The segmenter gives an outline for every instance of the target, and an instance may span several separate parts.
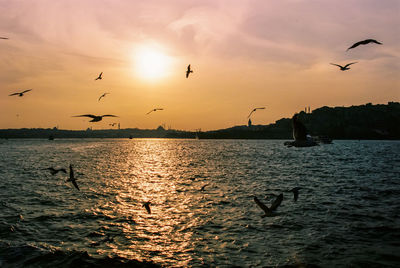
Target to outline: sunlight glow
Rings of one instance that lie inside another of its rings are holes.
[[[138,49],[134,51],[135,67],[135,71],[139,77],[146,79],[159,79],[164,77],[168,75],[171,59],[160,51],[159,49],[150,47],[144,47]]]

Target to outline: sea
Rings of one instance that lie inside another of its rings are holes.
[[[400,141],[335,141],[331,144],[305,148],[285,147],[282,140],[211,140],[179,139],[59,139],[51,140],[29,139],[0,140],[0,267],[400,267]],[[281,192],[284,197],[282,203],[271,216],[263,217],[264,213],[254,201],[254,195],[268,207]],[[67,180],[70,163],[73,167],[79,191]],[[48,167],[65,168],[68,172],[51,175]],[[293,194],[290,189],[300,187],[298,201],[294,201]],[[150,202],[151,214],[143,206],[145,202]]]

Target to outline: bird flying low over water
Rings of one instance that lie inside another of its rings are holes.
[[[269,208],[264,204],[260,201],[258,199],[255,195],[254,198],[254,200],[257,205],[265,212],[265,215],[260,216],[262,217],[271,216],[272,212],[277,209],[277,208],[281,203],[283,199],[283,194],[280,194],[275,200],[272,204],[270,208]]]
[[[75,117],[88,117],[93,119],[88,122],[96,122],[101,121],[103,117],[117,117],[119,116],[111,115],[104,115],[98,116],[90,114],[84,114],[86,115],[82,115],[72,116]]]
[[[356,47],[360,45],[365,45],[370,43],[374,43],[377,44],[382,45],[382,43],[373,39],[367,39],[365,40],[354,43],[351,47],[350,46],[347,50],[347,51]]]
[[[62,172],[67,173],[66,169],[62,168],[58,169],[52,168],[54,167],[51,167],[43,169],[45,170],[49,170],[52,176],[53,175],[54,175],[58,173],[58,172]]]
[[[351,68],[347,67],[351,65],[356,63],[358,62],[353,62],[348,64],[347,64],[344,66],[342,66],[338,64],[330,63],[332,65],[337,66],[339,67],[341,71],[345,71],[350,69]]]
[[[163,108],[155,108],[153,109],[146,114],[147,115],[151,113],[152,112],[154,112],[158,110],[163,110]]]
[[[105,93],[101,95],[98,100],[98,101],[102,100],[100,99],[104,97],[108,94],[111,94],[109,93]]]
[[[102,78],[102,76],[103,72],[101,72],[97,78],[94,80],[101,80]]]
[[[295,203],[298,199],[299,193],[299,189],[300,191],[301,187],[294,187],[293,189],[289,190],[289,192],[293,192],[294,198]]]
[[[68,178],[66,182],[71,182],[77,190],[80,190],[76,182],[76,178],[75,178],[73,169],[71,163],[69,166],[69,180]]]
[[[265,107],[261,107],[257,108],[254,108],[249,115],[248,117],[249,119],[253,112],[255,112],[257,110],[261,109],[265,109]]]
[[[25,94],[23,93],[26,93],[32,90],[33,89],[29,89],[21,92],[17,92],[9,95],[10,96],[19,95],[17,96],[21,97]]]
[[[187,67],[186,76],[186,78],[188,78],[190,73],[193,73],[193,70],[191,70],[191,67],[190,63]]]
[[[146,202],[143,204],[143,208],[144,206],[148,214],[152,214],[151,213],[150,203],[151,204],[148,200],[148,202]]]

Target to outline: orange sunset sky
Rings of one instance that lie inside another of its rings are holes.
[[[10,38],[0,40],[0,128],[45,128],[57,126],[62,129],[110,128],[111,122],[120,122],[122,128],[155,128],[162,123],[175,129],[192,130],[200,128],[204,130],[219,129],[247,123],[247,116],[254,107],[267,107],[252,115],[253,124],[269,124],[283,117],[289,117],[308,106],[312,109],[324,106],[347,106],[369,103],[383,103],[400,100],[400,0],[349,0],[343,1],[313,0],[207,0],[203,1],[119,0],[12,0],[0,0],[0,36]],[[82,114],[115,114],[120,118],[105,118],[97,123],[90,123],[88,118],[71,117]],[[370,44],[345,51],[353,43],[368,38],[379,40],[383,45]],[[349,71],[343,72],[329,63],[344,64],[357,61]],[[7,95],[27,89],[34,89],[21,97]],[[188,64],[192,65],[193,74],[186,80],[185,73]],[[157,107],[165,109],[146,115],[148,111]],[[105,92],[111,93],[99,102],[98,98]],[[103,80],[93,80],[103,71]]]

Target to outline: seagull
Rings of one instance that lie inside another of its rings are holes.
[[[254,108],[249,115],[248,118],[250,118],[251,114],[257,110],[260,109],[265,109],[265,107],[260,107],[258,108]]]
[[[49,170],[51,174],[51,175],[55,175],[59,172],[62,172],[67,173],[66,169],[62,168],[58,169],[52,168],[54,167],[50,167],[48,168],[43,169],[45,170]]]
[[[102,76],[103,72],[101,72],[97,78],[94,80],[101,80],[102,78]]]
[[[7,37],[0,37],[0,39],[6,40],[10,39]]]
[[[367,39],[365,40],[354,43],[351,47],[350,46],[347,50],[347,51],[356,47],[360,45],[365,45],[371,43],[373,43],[381,45],[383,44],[373,39]]]
[[[269,208],[264,204],[260,201],[258,199],[255,195],[254,198],[254,200],[257,205],[265,212],[265,215],[260,216],[262,217],[271,216],[272,212],[280,205],[283,199],[283,194],[280,194],[275,200]]]
[[[69,176],[69,180],[68,178],[66,182],[71,182],[77,190],[80,190],[76,182],[76,178],[74,177],[74,173],[71,163],[69,166],[69,172],[70,170]]]
[[[154,109],[153,109],[146,114],[147,115],[154,111],[154,112],[158,110],[163,110],[163,108],[156,108]]]
[[[193,70],[191,70],[190,63],[187,68],[186,74],[186,78],[188,78],[190,73],[193,73]]]
[[[151,215],[151,211],[150,204],[152,204],[148,201],[149,202],[145,202],[143,205],[144,208],[145,206],[145,208],[149,215],[150,213]]]
[[[296,202],[298,198],[299,194],[299,189],[300,191],[301,187],[294,187],[294,188],[288,191],[289,192],[293,192],[294,197],[294,201]]]
[[[119,116],[111,115],[104,115],[98,116],[90,114],[84,114],[86,115],[82,115],[72,116],[75,117],[89,117],[93,119],[88,122],[96,122],[101,121],[103,117],[117,117]]]
[[[339,67],[341,71],[345,71],[351,69],[347,67],[351,65],[356,63],[358,62],[353,62],[348,64],[347,64],[344,66],[342,66],[338,64],[331,63],[329,64],[337,66]]]
[[[10,96],[19,95],[17,96],[21,97],[25,94],[23,93],[26,93],[32,90],[33,89],[29,89],[22,92],[19,92],[8,95]]]
[[[102,100],[100,99],[104,97],[108,94],[111,94],[109,93],[105,93],[101,95],[98,100],[98,101]]]

